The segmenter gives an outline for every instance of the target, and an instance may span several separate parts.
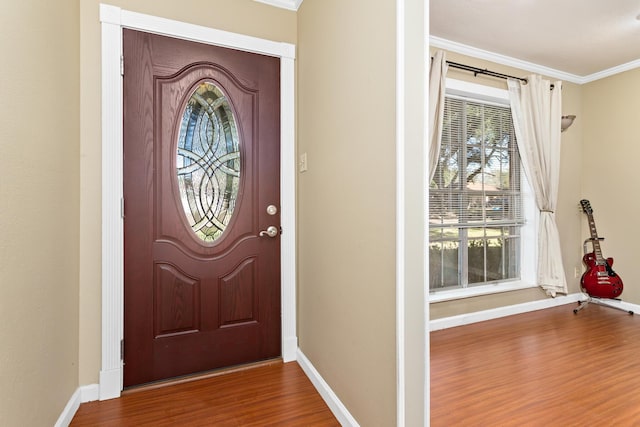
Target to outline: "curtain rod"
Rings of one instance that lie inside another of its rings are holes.
[[[528,79],[491,71],[487,69],[483,69],[476,67],[471,66],[464,64],[448,61],[445,62],[451,67],[474,73],[474,76],[481,74],[487,75],[493,77],[505,79],[516,79],[522,81],[526,83]]]
[[[528,82],[526,78],[518,77],[500,73],[492,71],[487,69],[483,69],[476,67],[464,64],[454,62],[450,61],[445,62],[451,67],[459,69],[466,71],[473,72],[476,78],[478,74],[482,74],[487,75],[493,77],[505,79],[510,79],[508,78],[519,80],[525,83]],[[554,84],[550,84],[550,89],[554,90]]]

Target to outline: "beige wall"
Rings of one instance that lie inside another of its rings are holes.
[[[389,426],[395,423],[395,157],[395,2],[374,2],[375,6],[368,0],[305,0],[298,13],[299,42],[298,151],[308,155],[308,171],[298,175],[299,241],[299,329],[300,347],[360,424],[368,426]]]
[[[80,367],[80,384],[97,383],[101,364],[101,195],[100,190],[101,186],[100,65],[100,45],[99,0],[82,0],[81,5],[80,24],[81,46],[81,146],[80,259]],[[273,40],[292,43],[296,42],[296,13],[248,0],[185,0],[181,1],[127,0],[110,0],[103,2],[128,10],[171,19]]]
[[[79,1],[23,0],[3,3],[0,9],[0,51],[4,60],[0,76],[0,245],[0,420],[2,426],[53,426],[78,384],[78,228],[79,174]]]
[[[569,294],[579,292],[579,278],[574,278],[574,270],[576,266],[582,271],[581,261],[582,253],[582,236],[581,223],[582,215],[578,207],[582,189],[581,175],[582,171],[582,152],[583,124],[588,121],[583,115],[584,104],[582,86],[567,82],[563,83],[563,114],[574,114],[578,116],[572,127],[562,135],[560,184],[556,217],[560,233],[563,258],[566,272]],[[435,319],[548,298],[541,289],[533,288],[524,290],[430,304],[430,318]],[[450,52],[448,52],[446,59],[515,76],[526,76],[529,72]],[[471,73],[449,68],[448,77],[506,89],[505,81],[480,75],[476,77]]]
[[[636,69],[584,85],[583,92],[583,123],[584,135],[582,143],[583,149],[582,190],[581,195],[590,201],[594,211],[594,217],[599,235],[607,238],[602,243],[603,256],[614,258],[614,270],[619,273],[624,283],[623,300],[635,304],[640,304],[640,272],[636,258],[640,232],[632,223],[640,209],[640,200],[637,189],[640,151],[638,128],[640,105],[640,70]],[[589,233],[585,215],[581,217],[582,239],[589,238]]]

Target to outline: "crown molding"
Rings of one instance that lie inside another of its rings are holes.
[[[584,78],[579,76],[551,68],[496,53],[480,49],[467,45],[434,36],[429,36],[429,45],[433,47],[444,49],[476,58],[490,61],[496,63],[513,67],[555,78],[579,84],[584,83]]]
[[[434,36],[429,36],[429,45],[436,48],[444,49],[476,58],[482,59],[501,64],[551,77],[578,84],[585,84],[633,69],[640,68],[640,59],[584,76],[580,76],[568,73],[555,69],[503,55],[480,49],[467,45]]]
[[[255,1],[266,4],[276,7],[282,8],[294,11],[297,11],[301,4],[303,0],[253,0]]]
[[[604,78],[640,67],[640,59],[639,59],[614,67],[583,77],[583,83],[587,83],[595,81]]]

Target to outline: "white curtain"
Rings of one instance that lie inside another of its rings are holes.
[[[550,82],[537,75],[527,76],[527,83],[510,79],[508,83],[512,113],[519,151],[524,169],[535,195],[536,204],[539,210],[538,267],[537,271],[538,283],[549,296],[555,297],[557,293],[567,293],[567,284],[562,259],[560,240],[555,215],[559,183],[562,101],[561,97],[562,81],[553,82],[553,90]]]
[[[442,126],[444,114],[445,93],[446,85],[446,75],[447,69],[446,56],[444,51],[436,51],[431,62],[429,81],[429,104],[428,108],[429,144],[429,184],[433,178],[439,157],[442,135]]]

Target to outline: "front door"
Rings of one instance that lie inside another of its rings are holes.
[[[281,347],[280,314],[280,150],[280,64],[277,58],[128,30],[123,30],[124,72],[124,387],[279,356]]]

